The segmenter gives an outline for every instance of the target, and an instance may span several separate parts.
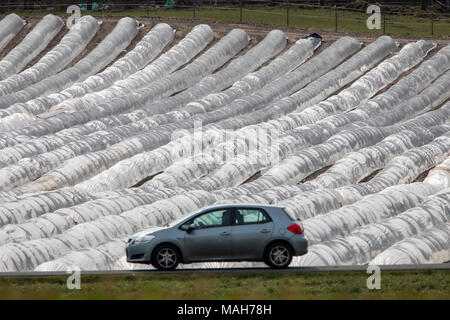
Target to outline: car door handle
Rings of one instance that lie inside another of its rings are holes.
[[[226,236],[230,235],[230,232],[223,232],[219,234],[222,236]]]
[[[268,233],[272,231],[268,229],[267,229],[263,229],[259,232],[264,233]]]

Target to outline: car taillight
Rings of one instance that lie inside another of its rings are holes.
[[[303,234],[303,231],[301,227],[297,224],[293,224],[287,227],[287,229],[293,233],[296,234]]]

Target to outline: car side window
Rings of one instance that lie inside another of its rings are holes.
[[[231,224],[231,214],[230,210],[226,209],[219,209],[221,210],[216,210],[208,212],[197,217],[193,219],[191,223],[193,223],[197,229],[203,228],[218,227],[223,226],[227,226]]]
[[[245,208],[247,209],[236,209],[235,214],[235,218],[234,225],[252,224],[256,224],[270,222],[271,220],[266,213],[261,210],[257,209],[249,208]]]

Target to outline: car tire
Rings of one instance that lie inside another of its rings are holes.
[[[156,268],[160,270],[174,270],[177,266],[180,260],[180,254],[178,248],[173,245],[169,244],[164,244],[157,247],[154,251],[152,255],[151,264]]]
[[[264,255],[264,262],[272,268],[278,269],[287,268],[291,262],[293,257],[293,253],[292,249],[288,244],[281,242],[276,242],[269,245],[266,249]]]

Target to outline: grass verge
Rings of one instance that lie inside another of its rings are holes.
[[[364,272],[349,271],[343,272],[277,272],[259,273],[209,273],[161,274],[156,273],[129,275],[123,275],[81,276],[81,290],[69,290],[66,286],[67,277],[38,277],[0,278],[0,299],[259,299],[399,299],[450,299],[450,275],[448,271],[431,270],[427,271],[381,271],[381,290],[369,290],[365,284],[369,275]]]
[[[433,27],[429,18],[424,18],[387,14],[386,19],[386,34],[399,34],[415,36],[431,36],[432,27],[434,36],[450,36],[450,17],[441,17],[433,21]],[[294,27],[334,31],[336,26],[334,9],[310,9],[290,8],[289,13],[289,26]],[[83,11],[82,14],[90,14],[94,16],[110,16],[153,17],[182,18],[193,19],[194,12],[193,8],[152,8],[148,13],[146,9],[139,9],[115,11]],[[287,8],[260,6],[248,6],[242,11],[243,23],[251,23],[275,26],[287,26]],[[366,21],[369,15],[363,12],[357,12],[338,10],[338,19],[337,23],[338,31],[354,32],[381,35],[383,31],[383,18],[381,22],[381,29],[369,30],[366,26]],[[239,8],[220,8],[214,7],[208,8],[204,7],[195,9],[195,17],[201,19],[214,21],[238,23],[240,19],[240,13]],[[15,12],[23,17],[41,17],[49,12],[40,10]],[[60,16],[69,16],[64,12],[56,12]]]

